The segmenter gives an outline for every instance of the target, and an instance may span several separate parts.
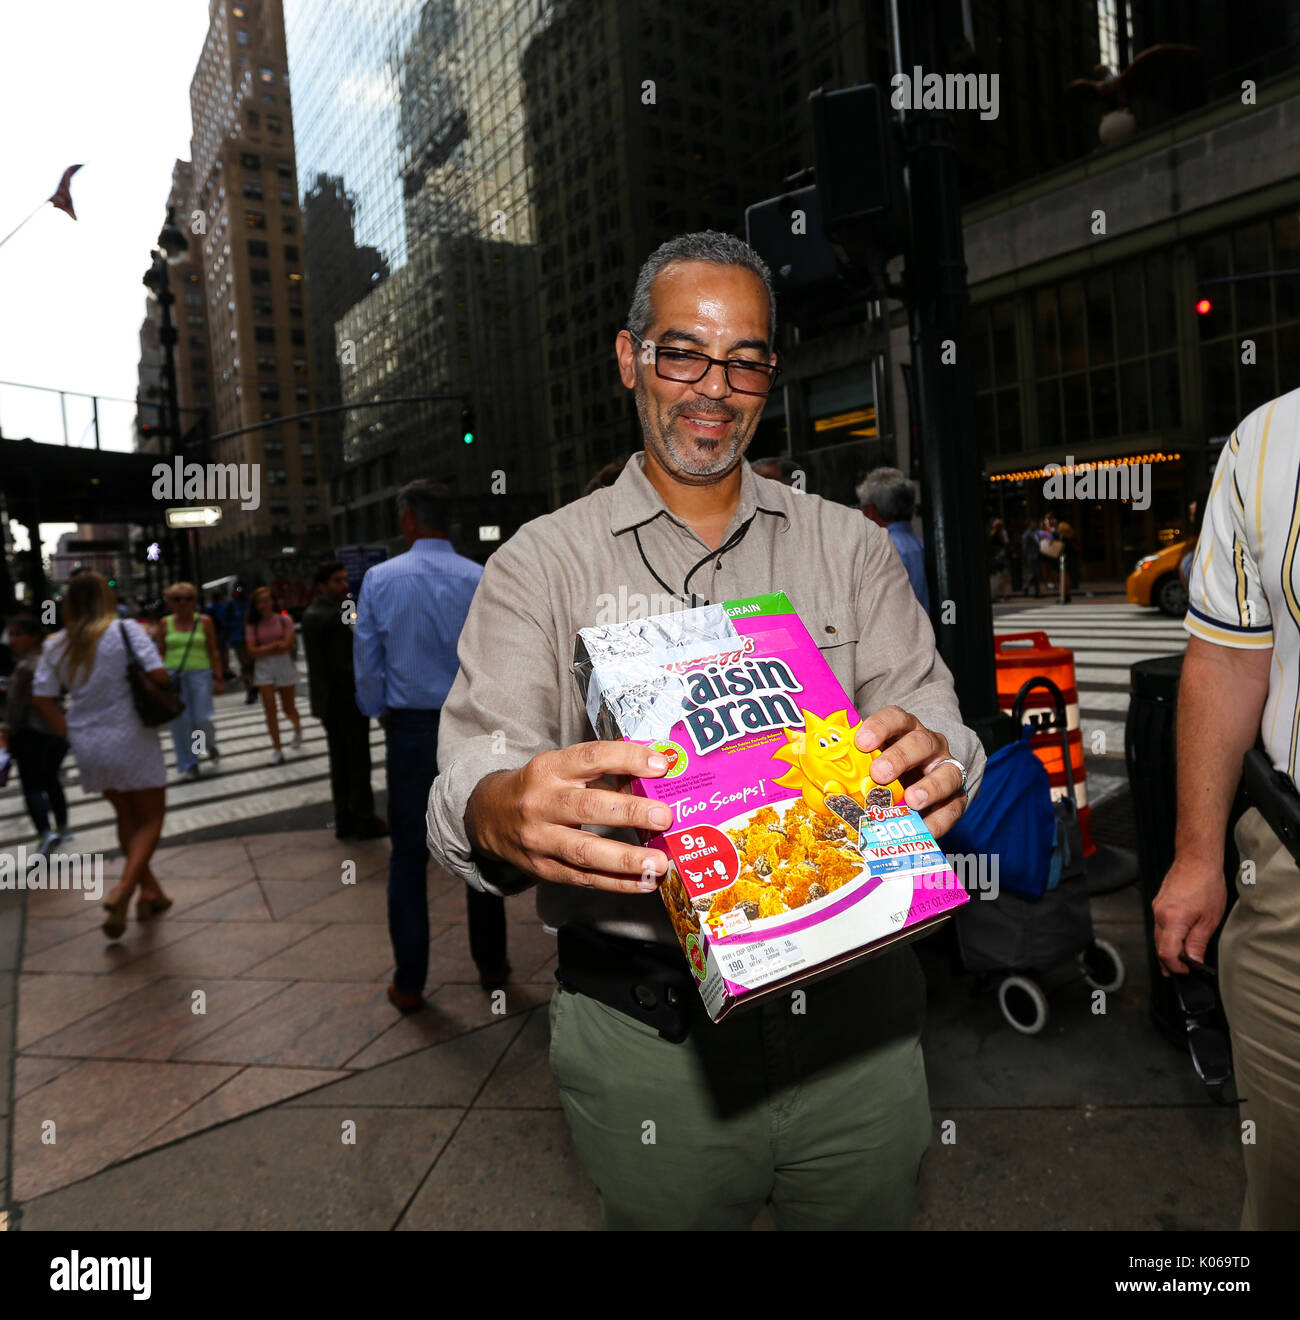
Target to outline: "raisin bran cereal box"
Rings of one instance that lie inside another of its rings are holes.
[[[661,779],[632,779],[626,789],[668,805],[675,823],[643,842],[668,854],[669,870],[659,890],[712,1020],[926,933],[969,899],[919,815],[903,803],[901,784],[876,785],[868,772],[879,752],[860,753],[853,743],[860,717],[783,592],[627,622],[580,629],[573,666],[597,737],[640,742],[665,755],[670,769]]]

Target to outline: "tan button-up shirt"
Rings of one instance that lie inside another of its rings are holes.
[[[930,621],[916,599],[890,536],[858,511],[757,476],[743,463],[739,505],[724,534],[722,548],[748,523],[745,533],[730,549],[714,550],[666,505],[644,474],[644,453],[637,453],[614,484],[524,526],[489,559],[458,643],[460,669],[442,711],[438,749],[439,772],[428,805],[428,845],[437,861],[478,889],[506,895],[536,883],[539,916],[548,927],[577,919],[618,935],[673,944],[675,939],[659,894],[617,894],[549,882],[495,865],[488,882],[469,846],[464,823],[465,805],[478,782],[492,771],[517,769],[537,754],[595,738],[571,667],[578,628],[688,608],[692,592],[701,604],[784,590],[840,682],[863,716],[894,703],[947,737],[953,756],[966,765],[973,794],[986,760],[976,735],[961,722],[950,672],[937,654]]]

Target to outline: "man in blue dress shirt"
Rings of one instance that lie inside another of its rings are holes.
[[[928,613],[930,608],[929,594],[925,570],[923,543],[913,530],[911,525],[916,505],[915,487],[898,468],[880,467],[868,473],[856,491],[863,514],[887,530],[907,572],[913,591],[921,605]]]
[[[428,969],[427,850],[426,814],[430,788],[436,775],[439,713],[458,671],[457,643],[483,568],[453,550],[445,530],[449,522],[450,498],[447,489],[425,480],[403,486],[398,496],[399,524],[408,552],[370,567],[363,580],[354,635],[354,662],[357,705],[363,714],[380,719],[386,731],[386,769],[391,846],[387,915],[397,971],[387,995],[403,1013],[419,1009]],[[471,951],[485,989],[500,987],[507,975],[504,900],[466,886]]]

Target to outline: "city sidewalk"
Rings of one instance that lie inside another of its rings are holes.
[[[29,893],[18,990],[11,1196],[23,1228],[598,1228],[599,1201],[578,1166],[547,1064],[546,1002],[553,986],[554,945],[535,919],[531,896],[509,902],[512,979],[496,1014],[468,956],[462,886],[431,868],[430,1007],[401,1019],[384,998],[391,969],[383,899],[387,841],[340,845],[319,829],[217,841],[159,851],[155,868],[177,905],[110,946],[98,929],[102,911],[75,894]],[[1161,1041],[1147,1022],[1140,900],[1134,888],[1094,901],[1096,926],[1125,956],[1129,980],[1098,1017],[1081,981],[1061,989],[1044,1035],[1024,1038],[1004,1024],[992,995],[973,997],[970,979],[954,975],[939,938],[920,946],[931,990],[925,1049],[936,1132],[919,1186],[916,1228],[1232,1228],[1238,1221],[1243,1184],[1236,1109],[1211,1105],[1184,1055]],[[17,929],[12,901],[0,913],[0,935]],[[356,885],[341,883],[344,863],[356,862]],[[12,1013],[0,992],[0,1023]]]

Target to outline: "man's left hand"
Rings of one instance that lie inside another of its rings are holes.
[[[864,718],[855,736],[855,744],[860,751],[882,750],[882,754],[871,765],[871,774],[876,783],[884,785],[897,778],[905,785],[905,803],[917,811],[936,840],[954,825],[966,808],[968,797],[962,790],[962,774],[953,763],[938,764],[952,755],[945,736],[924,727],[916,717],[895,706],[887,706]]]

